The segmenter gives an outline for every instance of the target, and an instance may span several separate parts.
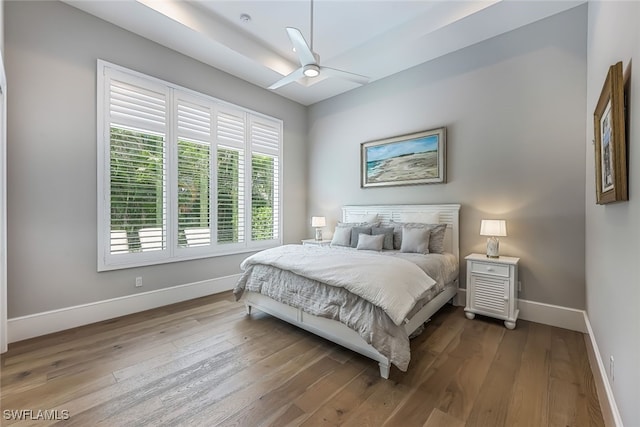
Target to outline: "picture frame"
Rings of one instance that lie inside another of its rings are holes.
[[[446,127],[436,129],[428,130],[405,135],[361,143],[361,188],[441,183],[446,183]]]
[[[604,204],[628,200],[626,145],[625,125],[624,84],[622,62],[618,62],[610,67],[600,96],[594,112],[594,139],[595,161],[596,200],[597,204]]]

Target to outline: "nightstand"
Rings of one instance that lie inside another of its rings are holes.
[[[306,239],[302,240],[302,245],[306,245],[323,246],[329,246],[331,242],[331,240],[321,240],[309,239]]]
[[[473,319],[476,313],[497,318],[504,320],[505,328],[514,329],[519,312],[517,305],[518,266],[519,258],[502,256],[498,258],[490,258],[483,254],[474,254],[465,257],[467,264],[467,281],[465,314],[468,319]]]

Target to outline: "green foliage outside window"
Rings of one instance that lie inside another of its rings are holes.
[[[217,152],[217,165],[218,199],[217,213],[218,215],[217,225],[218,243],[230,243],[239,241],[239,199],[240,177],[239,170],[240,154],[237,150],[229,149],[219,148]]]
[[[258,155],[252,155],[252,240],[269,240],[274,238],[274,220],[273,216],[274,198],[274,158],[270,156]]]
[[[111,180],[110,184],[111,192],[111,230],[126,230],[130,251],[140,251],[140,244],[137,231],[142,228],[157,227],[163,227],[164,191],[163,183],[164,143],[164,136],[140,132],[121,128],[111,127],[110,134],[111,141],[110,148]]]
[[[141,251],[137,232],[142,228],[164,227],[165,205],[164,170],[164,136],[151,133],[111,126],[110,154],[111,174],[111,230],[126,230],[130,252]],[[186,246],[185,228],[210,228],[209,194],[210,148],[207,144],[179,140],[178,148],[178,245]],[[241,203],[243,187],[241,170],[242,154],[239,150],[220,147],[217,151],[217,229],[218,243],[229,243],[241,241],[243,237],[239,231],[244,216]],[[256,240],[269,240],[274,238],[274,177],[275,158],[269,156],[253,154],[251,159],[252,165],[252,227],[251,239]]]
[[[209,228],[210,224],[209,204],[210,204],[209,192],[210,180],[210,145],[191,141],[179,140],[178,145],[178,245],[182,247],[187,246],[187,242],[184,229],[193,228]]]

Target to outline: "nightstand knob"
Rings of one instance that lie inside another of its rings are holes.
[[[495,270],[491,267],[487,267],[487,269],[486,270],[490,272],[494,271]]]

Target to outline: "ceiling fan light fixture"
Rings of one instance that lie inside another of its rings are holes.
[[[320,69],[318,65],[314,64],[308,64],[303,67],[303,74],[307,77],[314,78],[312,77],[317,77],[320,73]]]

